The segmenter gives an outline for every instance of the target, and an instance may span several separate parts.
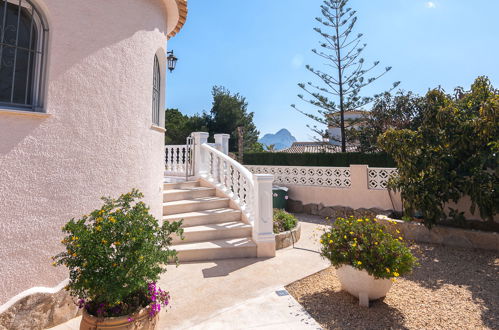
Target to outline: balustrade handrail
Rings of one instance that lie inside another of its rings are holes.
[[[206,168],[208,171],[200,174],[221,187],[221,190],[225,192],[232,200],[239,204],[242,210],[247,217],[250,223],[253,223],[254,219],[253,211],[255,206],[251,204],[255,201],[253,194],[254,190],[254,183],[253,174],[245,167],[227,155],[204,142],[201,146],[202,151],[206,153]],[[210,160],[210,154],[212,157]]]

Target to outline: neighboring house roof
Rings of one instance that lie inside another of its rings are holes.
[[[331,144],[327,142],[295,142],[290,148],[284,149],[276,152],[291,153],[336,153],[341,152],[341,146],[336,146]],[[347,151],[356,151],[354,147],[347,147]]]
[[[185,23],[187,18],[188,10],[187,4],[187,0],[175,0],[179,13],[179,17],[176,25],[173,29],[168,35],[168,39],[176,35],[181,29]]]

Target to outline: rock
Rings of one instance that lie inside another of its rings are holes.
[[[303,212],[307,214],[316,215],[318,215],[318,205],[316,204],[307,204],[303,206]]]
[[[319,215],[322,217],[327,217],[331,219],[335,219],[336,211],[330,207],[324,207],[319,211]]]
[[[287,205],[286,209],[288,212],[295,213],[303,213],[304,211],[304,207],[302,202],[289,199],[287,203]]]
[[[18,301],[6,311],[0,315],[0,329],[18,330],[31,329],[44,329],[53,327],[77,316],[80,312],[73,299],[66,291],[62,290],[54,294],[44,293],[36,293],[23,298]]]

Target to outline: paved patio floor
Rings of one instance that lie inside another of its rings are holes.
[[[161,313],[159,329],[245,329],[251,328],[268,329],[317,329],[318,325],[312,320],[290,296],[278,296],[275,291],[282,290],[283,286],[328,267],[330,262],[322,259],[318,253],[319,247],[318,239],[322,226],[315,223],[319,219],[304,215],[298,215],[302,223],[302,232],[300,241],[293,247],[277,251],[276,257],[267,259],[233,259],[181,264],[177,269],[172,265],[159,282],[161,288],[169,290],[172,297],[171,307]],[[77,318],[52,329],[62,330],[78,329],[80,320]]]

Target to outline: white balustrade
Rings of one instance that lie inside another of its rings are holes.
[[[188,149],[187,145],[165,145],[165,174],[172,176],[185,176],[186,170],[186,165],[188,154]]]
[[[195,161],[195,175],[209,182],[226,195],[240,208],[248,222],[253,226],[252,237],[257,246],[257,257],[275,257],[275,238],[273,232],[272,209],[272,188],[273,176],[266,174],[253,174],[245,167],[228,156],[228,135],[218,135],[214,136],[221,148],[215,148],[207,143],[208,133],[196,132],[191,134],[194,139]]]

